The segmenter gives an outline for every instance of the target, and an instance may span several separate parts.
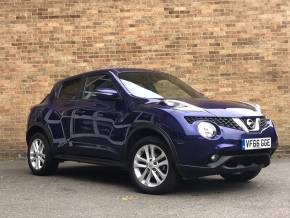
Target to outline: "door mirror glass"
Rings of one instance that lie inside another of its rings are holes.
[[[92,91],[85,91],[84,94],[86,97],[86,99],[96,99],[109,100],[120,99],[120,97],[117,91],[113,89],[109,88],[103,88],[99,89],[95,89],[97,90],[90,92]]]
[[[96,96],[100,99],[107,100],[119,99],[120,96],[119,95],[117,91],[111,88],[99,88],[94,91],[94,95]]]

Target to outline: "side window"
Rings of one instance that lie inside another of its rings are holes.
[[[63,83],[62,87],[59,94],[59,99],[65,99],[69,100],[77,98],[80,94],[82,83],[81,77],[77,79],[70,80],[68,81]]]
[[[87,77],[84,88],[82,99],[95,99],[98,97],[93,93],[98,89],[111,88],[115,88],[112,78],[109,75],[105,74],[100,74],[98,75]]]

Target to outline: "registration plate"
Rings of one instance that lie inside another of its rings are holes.
[[[242,148],[243,150],[247,150],[264,149],[271,148],[271,138],[269,137],[265,138],[256,138],[246,139],[242,139]]]

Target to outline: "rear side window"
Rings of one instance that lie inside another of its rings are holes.
[[[82,81],[81,78],[77,78],[79,79],[75,79],[64,82],[60,91],[59,95],[59,99],[65,99],[69,100],[76,99],[80,94],[82,85]]]

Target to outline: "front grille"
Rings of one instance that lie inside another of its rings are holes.
[[[232,158],[224,164],[226,165],[224,166],[231,167],[236,167],[240,165],[247,166],[249,166],[253,164],[268,166],[270,163],[270,156],[266,154],[264,155],[260,155],[254,156],[256,155],[250,156],[237,156]]]
[[[259,125],[260,127],[258,131],[262,130],[263,129],[267,126],[267,119],[264,117],[259,117],[260,119]],[[253,118],[249,117],[247,118],[242,118],[241,119],[245,125],[246,125],[248,129],[252,129],[250,128],[252,127],[248,126],[247,121],[247,119],[249,119],[249,118],[253,120],[255,123],[257,118]]]
[[[189,124],[192,124],[193,122],[202,120],[211,122],[216,124],[216,125],[225,127],[230,128],[241,130],[242,130],[240,126],[231,118],[219,117],[200,117],[190,116],[186,116],[184,117]]]
[[[267,125],[267,119],[263,117],[263,118],[260,119],[260,128],[261,130],[265,128]]]
[[[270,155],[272,155],[275,151],[276,150],[271,148],[269,149],[253,150],[244,150],[228,151],[221,151],[223,152],[219,154],[222,155],[231,156],[236,155],[257,155],[262,154],[267,155],[265,154]]]
[[[190,124],[194,123],[195,121],[199,121],[203,120],[204,121],[208,121],[214,123],[219,126],[235,129],[240,130],[244,130],[232,119],[234,118],[222,117],[202,117],[188,116],[184,116],[185,120]],[[264,117],[260,117],[260,127],[258,131],[260,131],[267,127],[267,119]],[[242,122],[247,126],[246,121],[247,118],[241,118]],[[256,119],[255,117],[254,120]]]

